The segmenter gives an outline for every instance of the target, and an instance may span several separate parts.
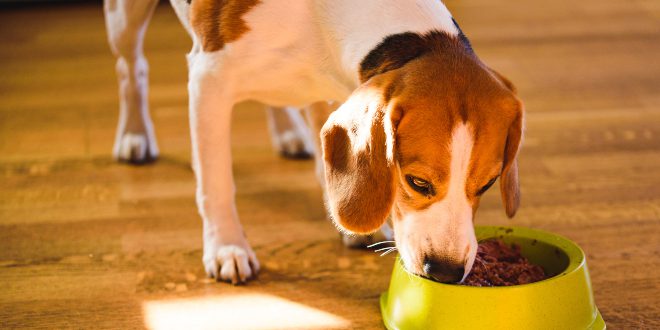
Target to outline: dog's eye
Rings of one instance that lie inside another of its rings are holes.
[[[497,177],[494,177],[484,186],[478,191],[476,195],[479,196],[480,196],[484,193],[494,184],[497,179]]]
[[[432,184],[429,182],[423,179],[410,175],[406,175],[406,180],[412,189],[424,195],[435,195],[435,192]]]

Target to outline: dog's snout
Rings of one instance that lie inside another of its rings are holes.
[[[463,264],[452,262],[445,262],[437,261],[429,258],[425,258],[423,266],[423,269],[426,276],[436,281],[444,283],[454,283],[459,281],[464,277],[465,268]]]

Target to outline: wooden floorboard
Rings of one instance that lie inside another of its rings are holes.
[[[393,258],[343,247],[336,231],[326,218],[312,162],[279,159],[270,146],[263,108],[258,103],[243,103],[235,110],[232,135],[238,209],[247,234],[264,268],[258,280],[240,288],[207,281],[201,263],[201,224],[195,206],[188,131],[185,56],[191,43],[168,5],[159,6],[149,29],[145,47],[150,64],[150,102],[162,156],[156,164],[134,167],[116,163],[110,158],[118,107],[114,60],[107,46],[101,7],[97,4],[7,7],[0,9],[0,227],[0,328],[139,328],[183,320],[193,327],[204,320],[206,307],[240,303],[240,297],[250,297],[255,305],[245,317],[258,317],[262,307],[273,304],[287,310],[301,310],[315,317],[308,326],[371,329],[382,329],[377,297],[387,286]],[[452,0],[446,3],[484,61],[514,81],[526,105],[526,136],[520,160],[523,204],[515,220],[506,220],[496,192],[485,195],[476,220],[480,224],[511,224],[551,230],[577,241],[587,253],[596,303],[611,329],[660,328],[660,25],[660,7],[656,1]],[[174,301],[184,312],[168,309]]]

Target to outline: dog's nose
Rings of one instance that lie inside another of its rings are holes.
[[[459,281],[463,278],[465,269],[463,264],[461,264],[450,262],[440,262],[427,258],[426,258],[423,265],[423,269],[427,277],[428,277],[438,282],[445,283],[454,283]]]

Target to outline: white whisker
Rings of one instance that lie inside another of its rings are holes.
[[[367,248],[370,248],[381,244],[390,243],[395,243],[395,241],[379,241],[381,242],[377,242],[367,246]]]
[[[391,249],[396,249],[396,247],[383,247],[385,248],[381,248],[374,250],[374,252],[378,252]]]
[[[398,250],[395,248],[393,248],[384,252],[380,255],[381,257],[386,255],[392,252]]]

